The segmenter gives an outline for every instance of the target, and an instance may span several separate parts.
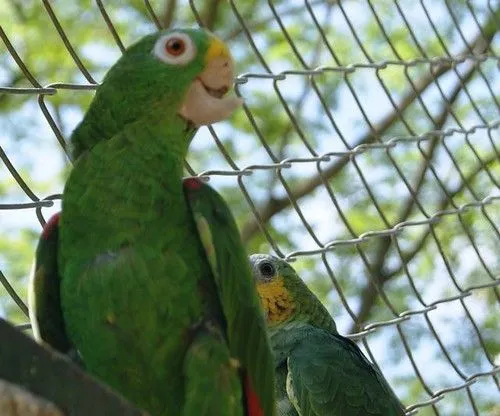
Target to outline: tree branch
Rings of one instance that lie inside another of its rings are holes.
[[[396,223],[405,222],[418,202],[417,196],[421,190],[428,167],[436,152],[440,139],[436,137],[431,142],[425,158],[422,162],[414,181],[413,190],[413,194],[408,197],[403,205],[397,218]],[[385,265],[391,244],[391,238],[386,236],[379,244],[375,255],[371,272],[372,276],[378,280],[378,284],[382,286],[390,279],[384,271]],[[357,316],[357,323],[352,324],[351,332],[358,330],[367,319],[377,299],[377,292],[371,281],[363,288],[360,300],[360,309]],[[435,123],[435,129],[441,130],[445,123],[454,103],[457,99],[464,86],[470,81],[479,64],[474,64],[466,73],[461,82],[457,82],[448,101],[443,107]],[[450,202],[445,197],[445,205]]]
[[[60,354],[49,348],[38,344],[30,337],[23,334],[5,321],[0,319],[0,378],[4,381],[21,386],[24,389],[52,403],[59,408],[64,410],[65,415],[78,416],[98,415],[121,416],[147,416],[146,412],[139,409],[108,387],[85,372],[69,360],[67,356]],[[26,416],[27,413],[18,413]],[[0,405],[1,410],[5,408]]]
[[[450,70],[452,66],[446,62],[435,66],[433,71],[427,74],[417,81],[412,89],[403,97],[395,110],[374,126],[373,131],[367,132],[357,140],[353,147],[374,142],[394,125],[399,120],[399,113],[403,112],[436,80]],[[309,194],[322,184],[324,179],[330,179],[335,176],[346,166],[349,161],[349,156],[344,156],[323,171],[323,178],[317,174],[308,179],[300,185],[298,185],[295,191],[290,195],[278,198],[271,198],[263,207],[259,209],[259,215],[262,225],[266,224],[274,215],[291,206],[291,201],[299,199]],[[256,217],[252,217],[243,225],[241,233],[243,241],[246,243],[259,231],[259,222]],[[481,45],[483,51],[487,44],[480,34],[472,43],[477,49],[477,45]],[[495,32],[487,34],[490,35],[489,42],[493,37]],[[466,54],[469,49],[465,49],[462,53]]]
[[[403,253],[401,259],[402,261],[400,265],[391,270],[384,273],[384,279],[389,280],[401,272],[413,259],[425,244],[426,239],[430,234],[430,228],[421,237],[410,250]],[[461,183],[454,191],[450,192],[450,196],[453,198],[463,191],[467,185],[471,183],[477,175],[487,167],[497,161],[499,159],[494,155],[484,161],[484,165],[479,163],[467,178],[467,180]],[[437,210],[440,211],[444,210],[447,206],[447,201],[451,201],[447,198],[443,198],[440,202]]]

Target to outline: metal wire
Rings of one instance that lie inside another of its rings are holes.
[[[241,230],[245,241],[260,231],[276,254],[290,261],[303,257],[319,256],[343,307],[353,322],[349,337],[361,341],[370,358],[376,362],[368,340],[383,328],[392,328],[426,396],[419,403],[407,403],[406,414],[416,414],[420,408],[428,407],[437,415],[442,414],[438,403],[452,392],[465,391],[471,414],[478,414],[477,398],[469,387],[479,379],[491,379],[500,391],[498,375],[500,371],[487,347],[481,327],[474,318],[465,300],[477,293],[491,292],[499,302],[500,278],[482,251],[475,233],[465,215],[472,212],[487,224],[496,243],[500,242],[500,232],[491,213],[500,211],[500,186],[494,168],[500,157],[497,141],[500,130],[500,110],[494,87],[485,72],[485,65],[500,65],[500,58],[491,45],[493,35],[487,33],[474,5],[467,1],[467,9],[475,26],[476,37],[470,38],[460,26],[460,21],[449,1],[444,0],[444,5],[464,47],[459,53],[453,53],[448,41],[440,32],[426,3],[420,0],[419,7],[443,54],[430,57],[404,9],[397,0],[391,4],[417,54],[405,60],[393,41],[374,1],[366,0],[366,11],[392,56],[377,60],[371,48],[363,40],[343,1],[304,1],[304,8],[295,7],[283,11],[270,0],[265,3],[270,15],[260,25],[274,23],[300,67],[274,72],[265,52],[257,46],[255,28],[260,24],[251,25],[247,14],[232,0],[226,7],[238,25],[231,36],[243,35],[261,70],[240,74],[235,80],[235,92],[244,97],[246,88],[257,82],[270,81],[276,98],[289,122],[283,143],[293,134],[304,147],[301,157],[287,157],[284,146],[277,152],[262,130],[251,106],[245,104],[243,110],[255,135],[270,161],[246,165],[233,158],[213,126],[209,131],[229,168],[206,169],[196,173],[186,161],[186,168],[190,174],[205,177],[233,177],[253,215]],[[94,90],[98,85],[70,40],[71,28],[63,28],[57,16],[57,6],[43,0],[43,5],[67,52],[87,82],[82,84],[54,82],[44,86],[37,81],[35,70],[27,66],[1,26],[0,36],[10,55],[31,87],[0,86],[0,94],[37,96],[40,109],[63,151],[67,152],[67,140],[46,103],[46,96],[54,96],[63,90],[75,91]],[[469,374],[453,356],[432,320],[434,313],[449,304],[459,305],[489,367]],[[407,333],[407,323],[422,317],[442,357],[461,381],[457,384],[431,387],[428,375],[419,365]],[[353,172],[382,226],[358,232],[343,208],[332,179],[348,170]],[[389,214],[362,163],[363,157],[384,153],[399,182],[409,193],[395,217]],[[474,254],[470,261],[483,271],[489,281],[463,287],[438,228],[449,219],[456,219],[461,236]],[[454,290],[453,294],[426,302],[409,263],[430,245],[435,246],[434,255],[445,266],[443,276]],[[333,108],[321,87],[323,77],[337,77],[345,86],[367,131],[353,142],[350,134],[342,131]],[[356,314],[332,264],[331,255],[345,248],[355,250],[364,268],[366,283],[360,297],[363,305]],[[325,190],[333,213],[347,232],[343,235],[324,242],[299,201],[318,189]],[[39,196],[30,187],[0,146],[0,158],[28,201],[1,203],[0,210],[34,210],[41,224],[45,224],[43,209],[52,206],[62,195]],[[286,252],[272,236],[268,222],[276,216],[285,215],[290,209],[295,215],[315,246]],[[317,100],[332,131],[331,143],[339,142],[344,150],[320,151],[301,121],[304,103],[312,96]],[[362,94],[353,78],[365,74],[373,74],[392,111],[385,119],[374,121],[370,116]],[[330,39],[333,10],[341,16],[352,38],[352,47],[359,47],[364,62],[344,62]],[[286,20],[292,13],[300,13],[311,20],[316,33],[312,57],[304,55]],[[252,196],[252,177],[261,172],[269,174],[275,186],[285,192],[277,198],[270,188],[267,202],[258,205]],[[397,276],[406,282],[418,305],[406,310],[399,310],[387,286]],[[398,159],[398,154],[406,149],[418,152],[422,162],[415,174],[410,177]],[[394,91],[384,79],[384,70],[402,69],[408,89],[402,94]],[[125,48],[103,1],[97,0],[95,6],[118,47],[123,52]],[[436,166],[437,154],[447,155],[459,183],[451,187]],[[472,81],[482,83],[496,112],[486,113],[473,95]],[[305,165],[314,167],[315,173],[295,186],[287,178],[287,173]],[[461,139],[474,162],[466,171],[456,156],[452,145]],[[287,99],[285,82],[298,77],[303,82],[299,99],[292,103]],[[0,283],[26,316],[27,306],[1,271]],[[455,106],[458,99],[465,100],[471,109],[475,123],[465,123]],[[439,190],[440,197],[433,206],[424,201],[423,190],[429,182]],[[423,132],[414,125],[409,114],[409,108],[414,108],[432,127]],[[432,87],[443,105],[437,114],[423,97]],[[413,250],[405,249],[402,240],[408,230],[420,230]],[[367,320],[376,301],[389,318],[373,322]],[[144,7],[154,27],[163,27],[150,2],[145,0]],[[473,184],[478,175],[488,179],[488,193],[478,190]],[[190,1],[194,20],[203,25],[203,13]],[[387,267],[389,257],[397,258],[400,264],[392,269]],[[491,153],[487,156],[477,148],[489,142]],[[497,19],[494,7],[488,0],[489,19]],[[443,79],[451,74],[455,83],[449,89]],[[324,54],[320,51],[326,52],[334,64],[324,65]],[[394,134],[389,128],[400,122],[401,128]],[[323,5],[321,20],[316,8]],[[18,324],[19,329],[28,329],[28,324]]]

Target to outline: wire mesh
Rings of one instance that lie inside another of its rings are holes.
[[[246,99],[243,116],[251,136],[261,151],[253,158],[236,153],[217,125],[202,132],[213,139],[223,162],[214,167],[187,160],[187,171],[238,188],[251,213],[242,224],[242,237],[247,243],[260,234],[277,255],[290,261],[313,258],[329,279],[347,320],[346,332],[358,341],[375,364],[377,356],[368,342],[389,329],[423,393],[416,402],[406,403],[408,415],[424,410],[434,414],[446,414],[439,402],[458,391],[466,394],[466,414],[479,414],[478,393],[472,386],[480,380],[494,384],[495,395],[499,389],[497,357],[485,338],[486,327],[477,319],[477,303],[468,300],[481,296],[492,296],[491,308],[499,307],[499,256],[486,251],[484,239],[495,248],[500,239],[498,224],[500,199],[498,134],[500,127],[497,78],[491,76],[500,66],[493,39],[500,26],[497,3],[489,1],[478,4],[467,2],[458,16],[456,3],[447,0],[439,4],[454,28],[453,36],[440,32],[430,1],[414,3],[410,11],[409,2],[364,2],[355,6],[347,2],[307,0],[303,2],[253,2],[245,7],[234,1],[201,7],[191,0],[185,20],[195,19],[200,25],[218,29],[214,15],[205,12],[218,6],[232,25],[225,33],[228,40],[240,38],[255,64],[236,78],[235,92]],[[77,94],[96,89],[98,84],[71,38],[71,27],[63,27],[59,19],[57,2],[41,1],[51,26],[57,31],[64,49],[80,73],[71,82],[38,82],[37,69],[24,64],[22,48],[16,47],[9,33],[0,26],[0,38],[28,86],[0,86],[0,94],[36,97],[41,112],[63,152],[67,151],[67,137],[48,100],[65,92]],[[22,193],[17,200],[0,204],[0,211],[33,211],[41,225],[45,224],[46,209],[62,198],[58,192],[45,196],[32,188],[1,145],[0,156],[11,178]],[[480,365],[466,368],[449,346],[442,326],[433,318],[452,304],[458,320],[463,320],[463,337],[470,337],[480,354]],[[457,378],[454,384],[433,381],[431,368],[427,368],[407,326],[421,319],[441,361]],[[281,146],[276,146],[262,126],[262,115],[252,103],[252,93],[265,91],[279,105],[280,117],[286,120]],[[346,174],[367,202],[365,222],[354,221],[343,191],[336,188],[336,179]],[[337,258],[347,254],[359,262],[360,288],[356,302],[336,268]],[[271,30],[285,45],[295,65],[283,68],[263,50],[262,33]],[[416,258],[427,255],[432,251],[433,279],[448,287],[435,298],[423,286],[434,282],[424,281],[413,265]],[[175,23],[175,2],[169,1],[163,17],[158,6],[146,0],[143,5],[152,30]],[[113,22],[110,6],[98,0],[94,6],[118,49],[123,52],[127,43]],[[322,141],[311,136],[307,110],[313,100],[327,132]],[[384,15],[388,8],[411,46],[411,53],[401,50]],[[286,227],[288,220],[295,224],[301,236],[296,244],[281,244],[275,229]],[[482,275],[473,282],[465,281],[456,256],[467,252],[468,260]],[[27,317],[27,307],[9,278],[0,272],[2,287]],[[311,204],[303,201],[321,192],[320,205],[328,207],[320,214],[328,219],[321,222],[311,216]],[[368,42],[359,27],[358,11],[378,35],[378,45]],[[390,185],[374,179],[370,160],[391,171]],[[410,307],[400,307],[394,287],[396,281],[411,298]],[[459,235],[461,247],[450,247],[444,236],[449,226]],[[331,101],[329,83],[344,91],[345,104]],[[355,132],[346,129],[344,107],[358,118]],[[332,25],[343,26],[344,46],[332,40]],[[389,112],[373,116],[372,99],[384,101]],[[422,26],[434,40],[434,49],[429,51],[420,38]],[[359,78],[368,77],[377,89],[377,95],[360,87]],[[292,19],[308,22],[312,35],[300,32]],[[265,9],[267,15],[257,22],[249,11],[253,8]],[[358,61],[345,61],[344,49],[356,49]],[[267,175],[268,189],[256,189],[258,175]],[[400,77],[403,87],[394,85],[387,73]],[[475,90],[480,83],[484,96],[478,99]],[[303,37],[312,44],[305,54]],[[468,107],[466,117],[458,103]],[[413,154],[410,169],[406,157]],[[371,322],[374,309],[379,319]],[[30,326],[17,322],[23,330]],[[464,13],[469,23],[464,28]]]

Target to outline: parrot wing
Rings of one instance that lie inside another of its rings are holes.
[[[58,269],[59,213],[51,217],[45,226],[39,240],[30,278],[29,299],[29,313],[35,339],[40,342],[42,341],[62,353],[68,353],[72,346],[66,334],[61,307],[60,292],[60,283],[61,279]]]
[[[308,325],[304,330],[303,336],[293,349],[287,360],[288,369],[287,390],[290,399],[302,416],[340,415],[345,416],[399,416],[405,414],[404,408],[395,395],[381,373],[373,364],[369,362],[355,343],[347,338]]]
[[[238,360],[246,374],[245,383],[247,405],[249,414],[270,416],[275,414],[274,376],[274,361],[267,335],[265,319],[261,309],[248,258],[241,241],[236,224],[226,204],[218,193],[198,179],[188,177],[184,182],[184,191],[194,219],[214,277],[220,302],[227,322],[227,337],[232,357]]]
[[[287,362],[285,361],[275,368],[276,385],[275,389],[277,402],[277,412],[278,416],[299,416],[294,405],[290,400],[290,398],[288,395],[286,387],[286,382],[288,374]]]

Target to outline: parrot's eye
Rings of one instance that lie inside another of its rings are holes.
[[[168,40],[165,45],[165,51],[170,55],[174,56],[178,56],[182,54],[185,50],[186,46],[183,39],[182,39],[174,37]]]
[[[259,266],[259,268],[260,272],[263,277],[271,278],[275,275],[276,271],[274,265],[269,262],[262,262]]]
[[[174,32],[163,36],[158,39],[153,50],[154,55],[162,61],[169,64],[178,65],[184,65],[192,61],[196,54],[196,48],[192,40],[186,33],[178,32]]]

